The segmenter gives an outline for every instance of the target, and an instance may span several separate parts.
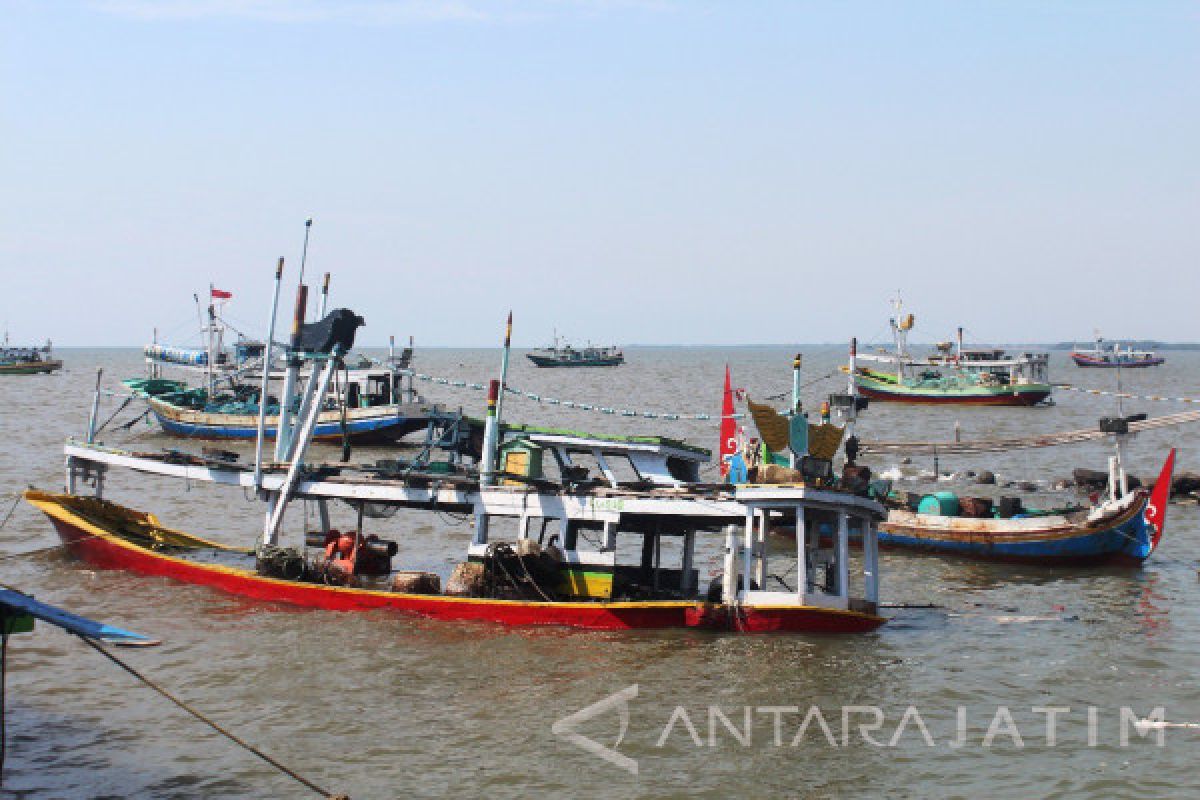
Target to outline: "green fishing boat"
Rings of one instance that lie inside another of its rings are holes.
[[[848,369],[858,393],[873,400],[917,404],[944,404],[1000,406],[1032,406],[1048,400],[1053,388],[1048,379],[1048,353],[1025,352],[1013,355],[1000,348],[963,348],[963,328],[958,328],[956,346],[949,342],[939,342],[931,354],[915,357],[908,349],[907,336],[916,321],[912,314],[902,314],[902,302],[898,299],[893,303],[897,313],[890,321],[895,344],[895,351],[870,354],[851,351]]]

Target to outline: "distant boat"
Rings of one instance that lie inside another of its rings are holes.
[[[1157,355],[1153,351],[1143,350],[1135,350],[1131,347],[1122,348],[1119,342],[1108,343],[1097,333],[1093,348],[1073,348],[1070,356],[1078,367],[1109,368],[1139,368],[1157,366],[1165,363],[1165,358]]]
[[[901,314],[901,302],[894,302],[897,313],[890,321],[896,351],[873,354],[857,354],[848,368],[858,393],[873,400],[919,404],[1030,406],[1043,402],[1053,393],[1048,378],[1048,354],[1028,352],[1012,355],[999,348],[963,349],[962,328],[958,329],[957,348],[950,342],[938,343],[935,352],[923,357],[912,356],[907,347],[907,335],[915,322],[912,314]]]
[[[562,341],[555,334],[553,346],[528,353],[526,357],[538,367],[612,367],[624,364],[623,352],[617,346],[599,347],[590,345],[577,349]]]
[[[63,362],[52,358],[52,347],[49,340],[43,347],[15,347],[10,345],[6,330],[4,337],[3,344],[0,348],[0,375],[9,374],[47,374],[61,369]]]

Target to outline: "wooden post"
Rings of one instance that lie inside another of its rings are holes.
[[[737,571],[737,525],[726,525],[725,530],[726,537],[723,570],[722,602],[727,606],[733,606],[736,601]]]
[[[319,314],[317,319],[323,319],[326,313],[328,298],[330,278],[330,272],[324,273],[321,295]]]
[[[844,599],[848,598],[849,580],[849,537],[848,514],[844,512],[838,512],[838,522],[836,550],[837,566],[837,593],[839,597]]]
[[[288,450],[289,440],[292,432],[291,407],[296,384],[302,363],[299,352],[307,298],[307,286],[300,284],[297,290],[288,357],[288,362],[283,389],[281,393],[274,460],[278,462],[283,461]]]
[[[88,444],[94,443],[95,435],[95,430],[98,414],[98,409],[100,397],[100,391],[103,369],[99,367],[96,372],[96,377],[93,401],[89,418],[86,440]]]
[[[496,405],[496,415],[501,421],[503,418],[503,409],[504,395],[507,389],[507,379],[510,357],[512,322],[512,313],[510,309],[508,315],[506,325],[506,330],[503,349],[499,393]]]
[[[283,483],[270,508],[263,540],[264,545],[278,545],[279,532],[290,494],[299,476],[299,470],[315,431],[317,418],[321,410],[320,403],[312,403],[308,409],[308,413],[303,419],[299,420],[289,468]],[[323,396],[327,390],[337,366],[339,351],[335,347],[318,379],[315,373],[310,379],[308,395]],[[314,382],[318,383],[314,392],[311,386]]]
[[[801,389],[801,376],[802,354],[798,353],[794,356],[793,367],[792,413],[798,413],[802,410]]]
[[[281,281],[285,258],[280,257],[276,269],[272,304],[263,356],[263,367],[260,387],[258,420],[256,433],[255,460],[253,486],[256,493],[262,489],[262,464],[265,439],[266,417],[266,408],[269,391],[270,371],[273,354],[273,342],[276,324],[278,303],[281,287]]]
[[[328,507],[328,500],[325,498],[319,498],[317,501],[319,520],[322,534],[327,536],[331,527],[330,517]]]
[[[616,546],[617,530],[618,526],[616,522],[609,521],[605,521],[603,531],[603,551],[616,551]]]
[[[500,381],[493,379],[489,384],[484,436],[481,455],[480,480],[482,485],[489,486],[494,484],[497,458],[498,434],[498,397],[501,386]]]
[[[878,534],[874,520],[864,517],[863,546],[864,558],[865,598],[869,603],[877,604],[879,595],[879,573]]]
[[[766,590],[767,566],[766,539],[766,533],[769,514],[769,510],[763,509],[757,515],[757,532],[755,544],[756,549],[755,556],[756,560],[755,577],[760,590]]]
[[[797,567],[797,594],[800,602],[804,603],[807,586],[807,533],[804,505],[796,507],[796,519]]]
[[[756,509],[751,507],[747,509],[745,521],[743,563],[742,573],[743,577],[743,593],[751,590],[750,583],[754,574],[753,566],[755,528],[755,519]]]
[[[856,395],[856,385],[854,377],[857,367],[857,340],[855,336],[850,341],[848,364],[848,384],[847,391],[852,397]]]
[[[692,579],[692,574],[694,555],[695,531],[690,530],[684,534],[683,543],[683,549],[681,569],[680,589],[686,598],[695,589]]]

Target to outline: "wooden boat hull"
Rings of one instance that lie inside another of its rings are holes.
[[[0,375],[18,375],[49,374],[61,369],[63,362],[59,360],[50,360],[37,362],[19,362],[0,364]]]
[[[151,411],[165,433],[180,437],[212,440],[227,439],[256,439],[258,422],[256,416],[241,414],[217,414],[181,408],[156,398],[147,398]],[[348,410],[345,423],[345,435],[355,443],[392,442],[414,431],[424,429],[428,422],[426,417],[405,413],[397,406]],[[319,414],[314,439],[321,441],[342,441],[343,426],[340,412],[332,411]],[[273,440],[278,426],[278,416],[268,416],[266,420],[266,438]]]
[[[412,594],[288,581],[261,576],[251,571],[185,559],[145,547],[116,534],[103,519],[139,520],[156,527],[158,523],[153,516],[94,499],[29,490],[24,498],[48,516],[70,553],[95,566],[166,577],[258,600],[326,610],[353,611],[384,609],[444,620],[485,622],[522,627],[559,626],[603,630],[689,628],[739,632],[816,633],[850,633],[871,631],[886,622],[883,618],[866,612],[807,606],[760,606],[731,609],[718,604],[683,601],[577,602],[536,602]]]
[[[1157,366],[1165,363],[1165,357],[1158,356],[1145,359],[1132,359],[1120,358],[1116,360],[1109,360],[1073,352],[1071,357],[1077,367],[1092,368],[1121,368],[1125,369]]]
[[[526,354],[528,359],[536,366],[541,368],[564,367],[612,367],[619,366],[624,363],[623,357],[600,358],[591,359],[565,360],[530,354]]]
[[[892,381],[881,380],[858,372],[854,377],[856,387],[859,394],[878,401],[918,404],[994,406],[1033,406],[1045,400],[1052,392],[1052,387],[1044,384],[1020,384],[1004,386],[967,386],[950,389],[911,387]]]
[[[1062,566],[1111,564],[1140,565],[1155,549],[1144,515],[1149,495],[1139,491],[1135,500],[1124,510],[1110,518],[1087,524],[1068,521],[1063,517],[1004,520],[935,516],[893,511],[879,529],[879,546],[957,555],[979,559]]]

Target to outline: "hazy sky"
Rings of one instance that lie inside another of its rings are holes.
[[[274,260],[283,254],[295,279],[305,216],[315,217],[308,274],[333,271],[334,300],[366,316],[365,344],[411,334],[426,345],[489,345],[499,340],[506,310],[514,309],[518,345],[541,345],[554,327],[579,339],[653,343],[788,343],[879,337],[898,288],[919,319],[915,339],[945,339],[960,322],[976,341],[1083,339],[1097,326],[1113,336],[1200,340],[1200,6],[1193,2],[714,2],[706,0],[159,0],[8,0],[2,5],[0,312],[16,340],[139,345],[154,326],[188,336],[195,319],[191,296],[211,283],[235,293],[231,316],[264,328]]]

